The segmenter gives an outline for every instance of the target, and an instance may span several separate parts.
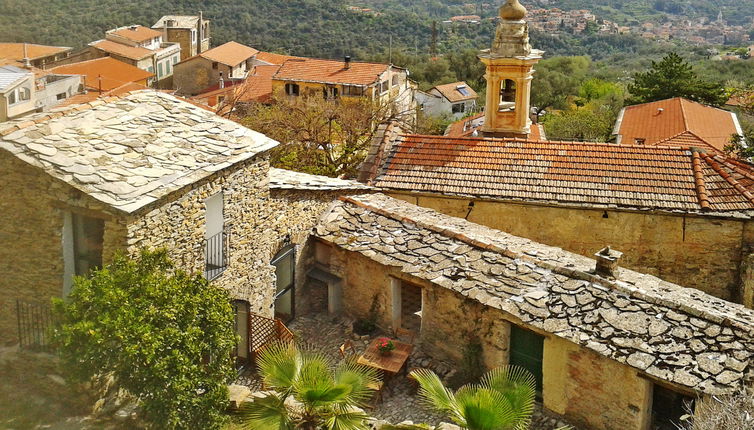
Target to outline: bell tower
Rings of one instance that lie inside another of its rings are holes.
[[[481,130],[485,136],[500,137],[514,137],[527,138],[530,132],[531,122],[529,115],[531,86],[534,71],[533,67],[542,59],[543,51],[532,49],[529,40],[528,23],[524,20],[527,10],[516,0],[508,0],[500,9],[500,20],[491,49],[483,50],[478,57],[486,66],[487,93],[486,98],[485,123]]]

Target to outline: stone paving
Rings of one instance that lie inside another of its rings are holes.
[[[324,354],[335,362],[340,361],[339,346],[349,338],[353,341],[357,354],[361,354],[374,337],[386,335],[380,332],[369,336],[359,336],[352,333],[350,320],[325,314],[316,314],[297,318],[288,326],[294,333],[298,344]],[[442,415],[433,412],[425,407],[420,399],[415,394],[414,389],[405,375],[399,374],[387,381],[383,393],[382,402],[378,403],[375,408],[367,412],[377,420],[395,424],[407,421],[435,425],[450,421]],[[437,362],[424,355],[419,351],[415,351],[409,361],[409,366],[414,365],[433,368],[440,376],[452,374],[452,367],[446,363]],[[565,423],[541,413],[538,406],[530,430],[551,430],[562,427]],[[252,391],[260,391],[260,384],[253,372],[246,371],[237,379],[236,384],[249,386]]]

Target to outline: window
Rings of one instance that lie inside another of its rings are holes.
[[[172,60],[172,64],[176,65],[179,61],[179,56],[177,55],[175,56],[174,56]]]
[[[400,76],[396,74],[397,75],[393,75],[392,80],[392,86],[394,87],[399,85],[400,83]]]
[[[363,96],[364,94],[364,87],[356,86],[347,86],[347,85],[342,88],[342,92],[344,96]]]
[[[219,66],[218,62],[213,62],[212,64],[212,68],[213,70],[217,70]]]
[[[651,428],[654,430],[677,430],[683,423],[680,418],[687,413],[689,408],[692,412],[694,408],[694,399],[661,386],[654,384],[653,389],[652,414],[652,421]]]
[[[294,295],[295,263],[295,248],[291,245],[280,251],[273,259],[271,263],[275,268],[276,282],[276,290],[274,306],[274,311],[275,317],[285,322],[290,321],[294,315]]]
[[[192,29],[191,32],[191,39],[193,43],[196,43],[197,39],[197,33],[195,29]]]
[[[10,92],[9,92],[7,96],[9,105],[12,105],[18,102],[17,90],[14,90]]]
[[[240,300],[236,300],[233,302],[234,314],[234,323],[235,331],[239,336],[239,341],[236,347],[235,353],[237,364],[243,364],[247,362],[249,358],[249,333],[248,329],[249,325],[249,318],[250,306],[248,302]]]
[[[104,221],[100,219],[85,216],[77,214],[72,214],[74,263],[75,273],[78,276],[85,276],[92,270],[102,267],[102,259],[104,228]]]
[[[499,110],[504,111],[511,111],[515,110],[516,94],[516,83],[512,80],[506,78],[501,85]]]
[[[383,93],[387,92],[389,89],[389,81],[385,80],[387,81],[382,81],[380,85],[380,92]]]
[[[65,93],[60,93],[56,95],[56,99],[59,100],[63,100],[67,98],[67,94],[64,92]]]
[[[30,94],[31,92],[29,88],[28,88],[23,87],[18,89],[19,95],[19,99],[22,101],[26,101],[30,100]]]
[[[158,69],[157,78],[160,79],[163,75],[163,63],[158,63]]]
[[[544,337],[530,331],[511,325],[510,340],[510,357],[509,361],[511,365],[517,365],[526,369],[534,375],[536,382],[537,391],[540,397],[542,390],[543,370],[542,372],[543,355]]]
[[[224,230],[224,202],[223,193],[218,193],[205,200],[206,213],[205,214],[205,277],[209,280],[217,278],[227,268],[227,242]]]
[[[165,62],[166,70],[166,75],[170,75],[171,73],[171,63],[169,60]]]
[[[332,87],[328,86],[323,88],[323,95],[325,99],[337,99],[339,95],[339,91],[337,87]]]
[[[287,95],[294,96],[298,96],[300,92],[300,88],[298,84],[292,83],[286,83],[285,86],[285,91]]]
[[[453,104],[452,107],[452,112],[455,113],[461,113],[465,112],[465,103],[460,103],[456,104]]]

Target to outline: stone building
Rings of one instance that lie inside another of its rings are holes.
[[[174,87],[177,93],[184,95],[196,95],[213,86],[218,85],[223,86],[227,83],[244,80],[252,69],[254,58],[259,51],[253,48],[231,41],[217,47],[204,51],[177,64],[175,68]]]
[[[330,290],[330,308],[364,319],[375,311],[378,324],[388,332],[398,327],[415,329],[419,346],[436,359],[449,359],[460,364],[465,347],[478,342],[486,366],[517,364],[534,373],[544,407],[587,429],[643,430],[678,422],[685,400],[730,392],[752,381],[752,356],[754,352],[754,311],[650,276],[615,267],[620,252],[607,249],[597,255],[597,261],[378,194],[343,197],[323,218],[315,230],[314,257]]]
[[[248,304],[250,311],[270,316],[273,299],[274,274],[270,262],[273,244],[279,242],[268,227],[267,204],[269,199],[267,151],[278,143],[203,109],[158,92],[141,91],[119,98],[113,97],[0,124],[0,211],[5,219],[0,225],[0,265],[5,273],[0,283],[0,335],[3,342],[13,341],[16,333],[16,301],[44,303],[69,292],[72,276],[106,264],[115,251],[137,252],[142,247],[165,247],[180,267],[203,274],[231,292],[233,298]]]
[[[21,117],[32,113],[46,111],[80,92],[81,77],[44,71],[33,67],[23,67],[22,63],[11,61],[7,65],[0,64],[0,122]]]
[[[203,18],[203,13],[200,11],[198,15],[194,16],[170,15],[166,15],[160,18],[152,27],[152,30],[163,31],[163,41],[174,43],[178,43],[181,48],[181,53],[180,62],[210,49],[210,30],[209,25],[210,21]]]

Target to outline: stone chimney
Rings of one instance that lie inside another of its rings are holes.
[[[623,254],[621,251],[613,250],[608,246],[594,254],[596,264],[595,273],[599,276],[606,278],[613,279],[617,277],[618,271],[618,264]]]
[[[351,57],[349,56],[345,56],[344,61],[344,69],[350,69],[351,65]]]

